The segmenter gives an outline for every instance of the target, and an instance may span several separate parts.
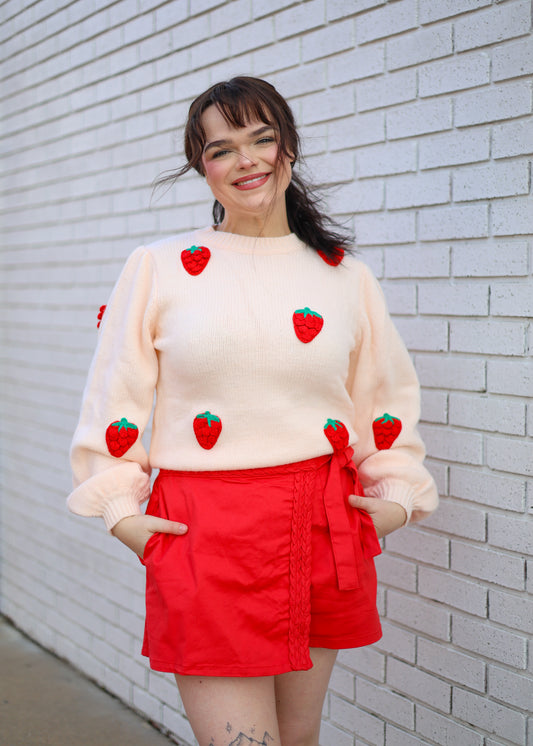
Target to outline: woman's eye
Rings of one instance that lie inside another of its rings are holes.
[[[274,138],[270,137],[265,137],[258,140],[258,144],[260,144],[267,143],[267,144],[275,142]]]
[[[216,151],[216,152],[212,154],[212,159],[217,158],[225,155],[229,153],[231,151],[225,150],[219,150],[221,151]]]

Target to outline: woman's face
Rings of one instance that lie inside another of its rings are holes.
[[[225,216],[221,228],[228,231],[256,235],[259,227],[264,235],[264,229],[278,231],[278,236],[289,232],[285,204],[285,192],[291,180],[291,168],[288,156],[278,161],[278,133],[274,128],[262,121],[251,121],[241,128],[235,128],[227,122],[217,107],[213,105],[204,110],[201,120],[206,136],[202,159],[204,174],[214,196],[225,208]]]

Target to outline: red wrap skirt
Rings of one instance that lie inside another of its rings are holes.
[[[264,676],[312,668],[309,647],[350,648],[375,643],[382,635],[376,604],[376,576],[373,557],[381,551],[374,527],[369,515],[348,505],[349,494],[364,494],[352,461],[353,449],[285,465],[267,468],[209,472],[159,471],[146,513],[186,523],[189,531],[183,536],[157,533],[148,541],[142,561],[146,568],[146,620],[143,650],[154,670],[193,675],[232,676]]]

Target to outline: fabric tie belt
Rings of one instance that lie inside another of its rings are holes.
[[[342,498],[343,492],[341,469],[347,469],[352,475],[354,486],[359,485],[358,472],[352,460],[354,453],[353,449],[349,446],[342,450],[335,450],[330,460],[328,474],[324,494],[324,502],[330,533],[339,590],[351,590],[359,588],[358,567],[362,558],[369,559],[381,553],[381,549],[372,519],[367,512],[352,508],[355,526],[351,525],[345,502]],[[360,531],[356,532],[358,522]],[[359,541],[356,539],[359,532]]]

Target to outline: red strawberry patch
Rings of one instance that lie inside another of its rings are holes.
[[[97,324],[97,328],[99,328],[105,311],[106,309],[106,305],[101,305],[103,306],[100,306],[98,315],[97,316],[98,323]]]
[[[380,417],[375,419],[372,426],[373,430],[375,443],[378,450],[385,450],[390,448],[402,430],[402,425],[401,420],[386,413]]]
[[[293,315],[293,323],[296,335],[301,342],[305,343],[309,343],[318,335],[322,328],[324,323],[323,317],[319,314],[306,307],[295,311]]]
[[[199,275],[205,268],[211,256],[209,248],[202,246],[193,246],[181,252],[181,260],[186,271],[193,276]]]
[[[193,429],[198,442],[202,448],[209,450],[215,445],[222,429],[222,424],[219,417],[207,411],[196,416],[193,422]]]
[[[125,417],[120,420],[111,423],[106,430],[106,441],[108,449],[111,455],[118,458],[128,451],[138,438],[139,432],[137,426],[129,422]]]
[[[334,257],[328,257],[326,253],[322,250],[318,250],[319,255],[328,265],[333,266],[338,266],[342,261],[344,257],[344,253],[345,253],[343,249],[338,247],[334,247],[337,253]]]
[[[347,428],[341,421],[330,419],[328,419],[324,427],[324,432],[334,450],[343,450],[349,445],[349,434]]]

